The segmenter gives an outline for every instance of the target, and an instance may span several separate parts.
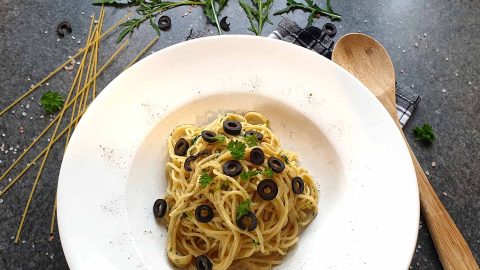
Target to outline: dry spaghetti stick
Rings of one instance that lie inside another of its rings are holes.
[[[26,216],[35,191],[37,185],[39,181],[44,165],[49,153],[49,151],[52,145],[52,140],[47,147],[46,153],[45,154],[44,159],[43,159],[36,178],[32,188],[26,205],[18,228],[15,240],[15,243],[18,243],[21,232],[22,231]],[[60,121],[59,121],[54,131],[54,135],[51,137],[55,137],[57,131],[60,123]],[[128,45],[128,40],[119,48],[119,49],[124,47],[127,43]],[[73,90],[73,86],[70,91],[69,96],[67,99],[69,99],[70,95]],[[62,116],[65,111],[65,107],[61,112]]]
[[[96,45],[96,50],[94,66],[94,72],[95,74],[97,69],[98,55],[98,50],[99,42],[97,42]],[[96,96],[96,80],[94,80],[93,84],[92,101]],[[101,14],[101,27],[103,27],[103,25],[105,14],[105,10],[103,10],[103,14]],[[98,34],[100,33],[102,29],[100,27],[100,32],[98,32]],[[102,6],[103,8],[103,5]]]
[[[150,41],[147,45],[127,66],[124,70],[128,69],[130,66],[137,62],[140,57],[149,49],[152,47],[159,38],[159,36],[156,36],[155,38]]]
[[[23,99],[34,91],[39,87],[45,82],[60,71],[64,67],[71,62],[71,59],[69,59],[59,66],[53,71],[27,91],[0,112],[0,117],[4,114]],[[132,13],[133,12],[130,12],[121,19],[100,36],[95,41],[102,39],[104,37],[118,26],[124,22]],[[88,43],[85,47],[80,49],[73,57],[72,55],[72,59],[77,57],[95,43],[92,42]]]
[[[90,23],[89,32],[87,40],[87,44],[88,43],[94,38],[93,32],[92,34],[92,29],[95,18],[93,15]],[[84,62],[81,63],[83,64],[79,67],[80,75],[80,81],[77,85],[76,93],[78,93],[80,89],[81,85],[82,78],[84,65]],[[72,121],[75,114],[77,103],[77,99],[75,99],[71,114],[70,121]],[[70,136],[71,129],[68,130],[66,145],[67,143],[68,145],[68,139]],[[84,56],[85,57],[86,53],[87,55],[89,50],[86,50]],[[79,112],[80,110],[80,105],[78,110]],[[85,81],[87,80],[87,74]],[[82,97],[83,99],[83,95],[82,93]]]
[[[20,178],[33,164],[37,160],[42,156],[40,155],[39,155],[21,172],[5,187],[3,191],[0,192],[0,197],[12,186],[17,182]],[[107,61],[100,69],[95,75],[95,77],[99,76],[103,71],[113,60],[124,48],[128,43],[127,39]],[[86,88],[84,86],[76,96],[71,99],[76,99],[80,96],[81,92],[85,91]],[[67,129],[73,125],[71,122],[63,132],[67,132]],[[73,104],[73,100],[71,100],[67,106],[69,106]],[[76,118],[73,120],[77,120],[80,118]],[[57,138],[56,137],[55,141],[59,139]],[[42,150],[46,152],[46,149]],[[44,152],[40,153],[43,155]]]
[[[6,176],[21,160],[28,152],[50,128],[56,121],[60,119],[61,115],[59,113],[47,126],[36,138],[23,152],[8,169],[4,172],[0,178],[1,182]],[[83,70],[84,63],[85,61],[86,55],[88,51],[85,51],[83,58],[79,67],[79,71]],[[94,19],[93,17],[92,19],[89,32],[89,37],[90,39],[90,34],[92,27]],[[75,78],[74,81],[74,84],[78,78],[78,72]],[[70,105],[66,104],[65,103],[64,108],[68,108],[69,106]],[[72,109],[75,110],[75,107]],[[80,74],[80,78],[81,80],[81,76]],[[75,102],[76,104],[76,100],[75,98]]]
[[[51,241],[54,239],[54,234],[55,222],[57,203],[57,194],[55,194],[55,198],[53,206],[51,221],[50,227],[50,231],[48,240]],[[103,4],[100,13],[100,18],[99,23],[95,29],[93,34],[91,38],[98,37],[100,34],[102,29],[104,16],[105,12]],[[92,71],[92,76],[96,73],[96,69],[99,41],[96,41],[93,47],[92,54],[94,57]],[[75,104],[71,116],[70,123],[75,123],[68,130],[68,134],[66,138],[64,153],[65,153],[68,145],[70,136],[70,132],[76,125],[78,121],[73,121],[73,117],[75,112]],[[95,90],[96,84],[96,78],[93,78],[93,87]],[[88,94],[86,100],[85,98],[85,103],[83,109],[87,106],[85,105],[88,98]],[[79,89],[80,84],[78,84],[77,89],[77,94]],[[78,116],[80,115],[80,107],[79,105]],[[89,33],[90,33],[92,24],[91,24]],[[88,78],[88,70],[86,76]],[[88,93],[88,89],[87,92]]]

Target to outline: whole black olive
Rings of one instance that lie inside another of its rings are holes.
[[[304,182],[302,178],[300,177],[294,177],[292,180],[292,190],[295,194],[299,194],[303,193],[304,189]]]
[[[268,164],[272,171],[276,173],[280,173],[284,170],[285,166],[283,162],[279,159],[274,157],[270,157],[268,160]]]
[[[213,211],[211,207],[207,205],[201,205],[196,208],[195,213],[196,220],[202,223],[207,223],[211,221],[213,219],[214,215]]]
[[[261,165],[264,163],[264,159],[265,159],[264,153],[261,148],[256,147],[252,149],[250,153],[250,162],[256,165]]]
[[[180,138],[176,143],[174,147],[174,151],[175,155],[181,156],[185,156],[189,147],[189,143],[183,138]]]
[[[203,155],[207,155],[208,153],[208,151],[206,150],[202,150],[196,154],[188,157],[187,158],[185,161],[184,165],[184,169],[187,171],[192,171],[191,165],[190,163],[195,160],[199,157]]]
[[[164,214],[165,215],[167,208],[167,202],[163,199],[157,199],[154,204],[153,209],[155,219],[156,218],[163,218]]]
[[[213,265],[212,264],[208,257],[204,255],[202,255],[198,257],[197,256],[195,264],[197,269],[198,270],[212,270]]]
[[[247,131],[245,132],[245,136],[256,135],[257,139],[259,142],[263,140],[263,134],[259,132],[251,130],[252,131]]]
[[[206,130],[205,130],[201,132],[201,137],[208,143],[214,143],[218,140],[215,138],[216,134],[214,132]]]
[[[233,177],[237,176],[241,173],[243,169],[241,164],[239,161],[235,160],[228,160],[230,161],[226,161],[223,165],[223,172],[228,176]]]
[[[163,15],[165,16],[161,16],[158,21],[158,25],[159,29],[165,31],[170,29],[171,27],[171,21],[170,17]]]
[[[226,133],[232,135],[239,135],[241,132],[242,126],[240,122],[233,120],[227,120],[223,122],[223,128]]]
[[[278,192],[278,187],[277,185],[273,180],[269,179],[265,179],[260,182],[257,187],[257,192],[260,197],[264,200],[268,201],[272,200],[277,196]]]
[[[257,219],[254,213],[250,211],[248,213],[238,218],[236,222],[238,227],[243,230],[247,230],[250,231],[254,230],[257,226]]]

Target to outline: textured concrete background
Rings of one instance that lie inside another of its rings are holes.
[[[431,183],[467,240],[477,259],[480,260],[480,232],[478,223],[480,219],[480,133],[480,81],[478,77],[480,66],[480,1],[467,0],[445,1],[435,0],[415,1],[411,0],[397,1],[343,1],[333,0],[332,5],[345,19],[337,23],[339,35],[360,31],[374,36],[387,48],[395,65],[398,81],[411,87],[423,96],[420,105],[405,131],[424,169],[429,171]],[[91,14],[99,11],[99,7],[90,6],[89,1],[41,0],[0,0],[0,110],[7,105],[83,46],[87,35]],[[28,172],[0,201],[0,269],[68,269],[58,236],[51,242],[47,241],[52,208],[63,146],[59,144],[54,148],[36,192],[21,239],[21,243],[16,245],[11,238],[15,235],[18,224],[38,167]],[[0,146],[5,145],[0,154],[0,173],[4,172],[11,162],[49,122],[50,116],[44,114],[38,103],[42,93],[48,90],[57,90],[66,94],[74,73],[62,72],[22,102],[6,115],[0,118]],[[184,40],[191,30],[216,33],[215,27],[207,24],[200,7],[194,8],[192,13],[182,17],[187,7],[166,12],[172,19],[172,30],[163,33],[158,43],[150,51],[155,51]],[[127,49],[106,71],[99,80],[98,88],[103,89],[144,46],[154,37],[155,33],[148,25],[143,25],[132,37]],[[420,223],[418,245],[412,264],[412,269],[442,269],[425,226]],[[230,34],[248,34],[248,22],[237,1],[231,0],[222,15],[229,15],[231,26]],[[437,133],[437,141],[430,147],[425,147],[413,142],[411,133],[412,127],[429,122]],[[118,29],[102,43],[99,63],[103,63],[116,48],[115,39],[118,34]],[[70,35],[57,42],[56,25],[63,19],[71,22],[75,41]],[[105,26],[111,25],[133,8],[121,9],[107,8]],[[304,26],[307,15],[301,11],[286,15]],[[285,0],[276,0],[272,11],[284,7]],[[47,144],[47,135],[36,147],[37,152]],[[274,27],[267,24],[262,35],[267,35]],[[314,25],[321,26],[327,19],[316,20]],[[281,16],[271,16],[275,25]],[[6,179],[0,183],[2,189],[8,183]],[[9,176],[14,176],[18,169]]]

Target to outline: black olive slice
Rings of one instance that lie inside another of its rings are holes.
[[[268,164],[272,171],[276,173],[280,173],[284,170],[285,166],[283,162],[279,159],[274,157],[270,157],[268,160]]]
[[[176,143],[174,147],[174,153],[179,156],[185,156],[189,147],[189,143],[183,138],[180,138]]]
[[[265,159],[264,153],[261,148],[255,147],[257,148],[253,148],[250,153],[250,162],[256,165],[261,165],[264,163],[264,159]]]
[[[214,143],[218,140],[215,138],[216,134],[214,132],[206,130],[205,130],[201,132],[201,137],[208,143]]]
[[[72,32],[72,28],[70,23],[67,21],[63,21],[57,25],[57,33],[60,37],[64,37],[65,33],[65,29],[66,31],[66,32],[70,33]]]
[[[259,132],[251,130],[252,131],[247,131],[245,132],[245,136],[247,136],[256,135],[257,139],[259,142],[263,140],[263,134]]]
[[[238,227],[243,230],[247,230],[250,231],[254,230],[257,226],[257,219],[254,213],[250,211],[248,213],[238,218],[236,222]]]
[[[223,165],[223,172],[228,176],[233,177],[237,176],[241,173],[243,169],[241,164],[239,161],[235,160],[228,160],[230,161],[226,161]]]
[[[294,177],[292,180],[292,190],[295,194],[299,194],[303,193],[304,189],[304,182],[302,178],[300,177]]]
[[[212,264],[208,257],[204,255],[202,255],[198,257],[197,256],[195,264],[197,269],[198,270],[212,270]]]
[[[157,199],[154,204],[153,209],[155,219],[156,218],[163,218],[164,214],[165,215],[167,208],[167,202],[163,199]]]
[[[220,22],[220,26],[222,30],[227,31],[227,32],[230,31],[230,23],[227,22],[228,17],[226,16],[222,18]]]
[[[213,211],[211,207],[207,205],[201,205],[196,208],[195,213],[196,220],[202,223],[207,223],[211,221],[213,219],[214,215]]]
[[[203,150],[198,153],[194,155],[187,157],[184,164],[184,169],[187,171],[192,171],[191,165],[190,163],[195,160],[199,157],[203,155],[207,155],[208,153],[208,151],[207,150]]]
[[[273,180],[269,179],[265,179],[260,182],[257,187],[257,192],[260,197],[264,200],[268,201],[272,200],[277,196],[278,192],[278,187],[277,185]]]
[[[233,120],[227,120],[223,122],[223,128],[226,133],[232,135],[239,135],[241,132],[242,126],[240,122]]]

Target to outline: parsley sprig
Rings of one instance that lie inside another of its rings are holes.
[[[206,15],[210,22],[216,25],[219,34],[222,34],[218,18],[222,10],[227,4],[228,0],[183,0],[175,2],[171,1],[153,0],[92,0],[92,4],[102,4],[118,6],[137,6],[137,12],[141,17],[132,19],[120,25],[123,29],[116,41],[120,42],[126,35],[130,34],[144,22],[148,20],[159,36],[161,34],[157,24],[153,20],[157,14],[176,7],[187,5],[203,6],[205,15]]]
[[[435,135],[433,130],[431,126],[429,124],[425,124],[422,126],[418,126],[413,129],[413,133],[415,137],[415,140],[417,140],[425,144],[429,144],[433,143],[435,139]]]
[[[258,144],[258,139],[256,135],[249,135],[245,136],[245,143],[250,147],[257,146]]]
[[[234,159],[238,160],[243,159],[245,153],[246,145],[240,141],[233,141],[233,140],[229,142],[227,146],[227,150],[230,151],[230,152]]]
[[[207,187],[213,180],[211,176],[210,176],[208,172],[203,172],[203,173],[200,177],[199,182],[202,187]]]
[[[216,139],[216,141],[221,143],[225,142],[226,138],[227,137],[221,134],[218,135],[214,136],[214,139]]]
[[[262,172],[257,170],[254,170],[250,171],[244,171],[240,174],[240,178],[242,181],[246,181],[253,177],[254,176],[255,176],[261,173]]]
[[[237,206],[236,213],[237,219],[238,219],[247,214],[250,210],[250,203],[251,203],[250,199],[248,199],[242,202]]]
[[[47,113],[51,114],[61,110],[64,104],[64,100],[60,93],[58,92],[49,91],[45,93],[44,93],[41,98],[40,100],[41,104]]]
[[[268,168],[264,170],[263,173],[266,177],[271,178],[273,177],[273,170],[270,168]]]
[[[341,15],[333,11],[330,0],[326,0],[326,9],[321,8],[316,4],[315,4],[313,0],[305,0],[306,4],[298,2],[294,0],[287,0],[287,7],[283,9],[277,11],[272,15],[278,15],[299,9],[310,13],[308,20],[307,26],[311,26],[313,23],[313,19],[321,15],[327,16],[333,19],[341,19]]]
[[[247,3],[242,0],[239,0],[239,3],[245,12],[250,23],[251,27],[247,28],[258,36],[262,34],[262,30],[265,22],[272,24],[268,17],[271,7],[273,3],[273,0],[267,0],[264,2],[261,0],[252,0],[253,6],[248,5]]]

